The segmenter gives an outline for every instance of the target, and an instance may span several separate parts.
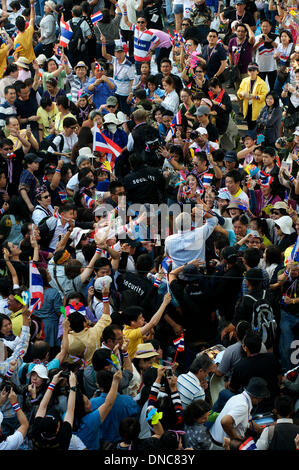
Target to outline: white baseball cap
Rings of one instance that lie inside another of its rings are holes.
[[[36,372],[39,377],[44,379],[48,379],[48,368],[41,364],[36,364],[31,370],[28,375],[29,375],[33,372]]]
[[[207,128],[202,127],[200,127],[196,129],[196,132],[202,135],[206,134],[207,136],[208,132],[206,129]]]

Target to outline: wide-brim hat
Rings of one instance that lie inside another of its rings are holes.
[[[52,0],[48,0],[45,2],[45,6],[48,6],[52,11],[56,11],[56,5],[54,1]]]
[[[290,234],[293,232],[292,227],[293,222],[291,217],[289,216],[283,216],[276,220],[275,219],[275,224],[278,225],[281,230],[284,234]]]
[[[268,398],[270,395],[267,382],[263,378],[259,377],[252,377],[249,381],[248,385],[245,387],[245,391],[252,396],[256,398]]]
[[[29,62],[27,58],[25,57],[19,57],[15,63],[15,65],[17,65],[18,66],[26,69],[29,70]]]
[[[143,359],[148,358],[155,357],[159,355],[151,343],[142,343],[137,346],[137,350],[134,357],[136,359],[145,358]]]
[[[116,116],[114,113],[107,113],[104,117],[104,123],[106,124],[111,123],[116,125],[120,125],[121,123],[121,122]]]
[[[198,270],[196,266],[191,264],[187,264],[183,269],[178,275],[178,278],[181,280],[186,281],[190,281],[197,280],[202,278],[202,275]]]
[[[86,65],[84,61],[80,61],[75,65],[74,70],[76,70],[76,68],[81,67],[85,67],[88,71],[88,66]]]
[[[90,231],[90,229],[82,229],[78,227],[75,227],[71,233],[70,238],[72,241],[72,246],[76,248],[80,241],[83,235],[89,233]]]
[[[283,201],[277,201],[274,205],[270,210],[270,211],[283,209],[287,210],[288,209],[288,205]]]

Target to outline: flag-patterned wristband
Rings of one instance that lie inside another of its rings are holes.
[[[15,403],[11,405],[15,412],[19,411],[21,408],[18,402],[15,402]]]
[[[169,161],[171,161],[173,158],[173,156],[171,156],[166,159]]]
[[[101,254],[102,253],[102,249],[98,248],[96,248],[96,253]]]
[[[292,183],[293,183],[295,179],[291,174],[289,178]]]
[[[48,387],[48,391],[49,390],[53,391],[55,387],[56,384],[52,383],[50,383]]]
[[[13,371],[9,369],[8,369],[5,375],[7,377],[12,377],[14,373],[14,371]]]
[[[295,161],[298,165],[299,163],[299,159],[298,157]]]
[[[289,273],[285,268],[284,275],[288,277],[289,275]]]
[[[128,352],[124,352],[122,353],[123,357],[124,358],[128,358],[129,356]]]
[[[109,296],[103,296],[102,299],[103,303],[109,303]]]
[[[57,173],[61,173],[61,170],[58,168],[56,168],[55,172]]]
[[[155,287],[159,287],[161,284],[161,280],[157,279],[155,279],[154,285]]]

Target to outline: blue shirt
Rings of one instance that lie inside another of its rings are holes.
[[[133,398],[127,395],[120,395],[118,392],[111,410],[102,424],[102,440],[104,441],[113,442],[120,441],[121,437],[119,434],[119,426],[121,421],[125,418],[133,416],[137,416],[139,409],[138,405],[133,399]],[[92,404],[98,407],[104,403],[108,393],[100,393],[102,394],[98,397],[91,399]]]
[[[99,450],[100,446],[100,442],[102,438],[102,426],[100,414],[98,410],[99,405],[97,403],[98,398],[93,398],[89,401],[91,402],[92,411],[84,416],[81,421],[79,429],[76,434],[82,441],[86,446],[88,450]]]
[[[114,95],[114,94],[116,90],[116,86],[111,90],[106,82],[100,83],[92,92],[88,90],[88,87],[96,81],[96,77],[92,77],[88,82],[85,88],[85,91],[89,94],[93,94],[93,102],[97,109],[98,108],[102,105],[106,103],[108,97]],[[103,113],[104,114],[108,113],[107,112],[104,108]],[[114,80],[108,79],[112,82]]]

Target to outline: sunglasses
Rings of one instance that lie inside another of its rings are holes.
[[[182,23],[182,26],[189,26],[189,23]]]
[[[280,212],[276,211],[272,211],[272,214],[275,215],[280,215]]]
[[[50,198],[50,197],[49,193],[48,195],[42,196],[42,199],[46,199]]]
[[[146,22],[144,21],[137,21],[137,24],[144,24]]]
[[[107,108],[113,108],[117,105],[107,105]]]
[[[256,68],[248,68],[248,70],[249,72],[254,71],[258,71],[258,69]]]

